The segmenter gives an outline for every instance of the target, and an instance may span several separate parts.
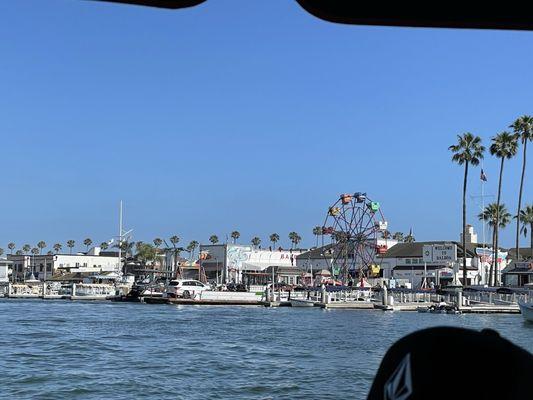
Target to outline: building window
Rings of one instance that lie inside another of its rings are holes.
[[[411,262],[411,259],[405,259],[405,264],[409,264],[410,266]]]

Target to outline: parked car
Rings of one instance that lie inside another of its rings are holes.
[[[226,287],[228,291],[241,292],[246,292],[248,291],[246,285],[241,283],[235,284],[237,283],[228,283]]]
[[[167,290],[167,297],[179,297],[188,299],[190,298],[194,298],[196,294],[207,290],[211,290],[211,287],[208,285],[196,280],[173,280],[169,282],[169,286]]]

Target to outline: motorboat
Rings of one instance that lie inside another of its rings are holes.
[[[527,322],[533,323],[533,303],[518,302],[522,315]]]
[[[315,300],[309,299],[290,299],[291,307],[314,307],[315,303]]]

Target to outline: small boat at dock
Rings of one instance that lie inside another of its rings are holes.
[[[291,299],[290,301],[291,307],[314,307],[315,303],[315,301],[310,299]]]

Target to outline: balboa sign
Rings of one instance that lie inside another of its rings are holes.
[[[457,259],[457,245],[452,243],[448,244],[441,244],[423,245],[423,261],[429,263],[455,262]]]

